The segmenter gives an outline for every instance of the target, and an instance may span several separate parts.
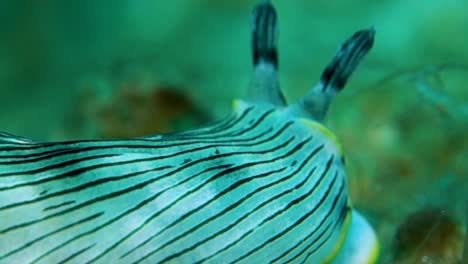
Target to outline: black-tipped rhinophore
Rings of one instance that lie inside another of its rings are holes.
[[[375,30],[372,28],[364,30],[358,31],[343,43],[336,54],[323,72],[319,83],[315,86],[295,104],[290,106],[290,111],[299,116],[303,116],[320,121],[324,118],[333,99],[338,92],[342,90],[350,76],[364,57],[370,50],[374,41]]]
[[[321,80],[323,86],[322,89],[325,90],[330,88],[339,91],[344,87],[348,79],[362,59],[369,51],[372,47],[374,42],[375,29],[371,28],[370,29],[362,30],[357,32],[344,42],[335,56],[322,73]]]
[[[285,100],[279,86],[278,76],[277,72],[278,66],[277,41],[278,34],[277,29],[277,17],[275,9],[269,0],[262,0],[254,9],[252,15],[252,46],[254,70],[249,89],[248,98],[251,101],[272,104],[278,106],[285,106]]]
[[[260,62],[264,62],[272,64],[276,68],[278,64],[277,45],[277,35],[278,35],[276,23],[277,23],[277,18],[276,11],[270,1],[263,1],[254,8],[252,16],[252,42],[253,62],[255,66]]]

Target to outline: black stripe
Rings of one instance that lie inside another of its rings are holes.
[[[170,186],[165,189],[157,193],[141,202],[136,206],[130,209],[116,217],[96,228],[93,232],[103,228],[108,225],[133,212],[139,209],[150,202],[156,199],[167,191],[173,188],[175,186]],[[127,239],[132,235],[138,231],[134,230],[128,234],[115,243],[115,244],[108,248],[99,255],[92,259],[90,262],[93,262],[100,258],[123,242]],[[210,171],[228,168],[232,166],[232,164],[225,164],[217,166],[208,168],[202,171],[197,174],[193,175],[193,177],[197,177],[202,175]],[[179,186],[179,183],[175,184]]]
[[[194,232],[200,228],[210,223],[226,213],[237,207],[242,203],[257,193],[264,190],[279,184],[293,177],[297,173],[302,170],[307,163],[321,150],[323,149],[324,145],[321,145],[311,152],[307,158],[299,165],[297,169],[284,177],[256,189],[229,206],[217,214],[205,220],[195,227],[180,234],[176,237],[155,249],[155,253],[163,249],[170,244],[176,242],[181,238]],[[291,189],[283,192],[258,205],[245,215],[235,221],[221,230],[187,248],[184,249],[165,258],[162,262],[169,261],[194,249],[209,240],[224,233],[244,219],[251,215],[255,210],[290,192],[299,188],[307,181],[308,177],[303,177],[304,179],[298,184]],[[315,167],[311,172],[309,176],[315,171]],[[149,253],[153,255],[153,252]]]
[[[85,223],[93,220],[103,215],[105,213],[103,212],[99,212],[75,222],[65,226],[57,229],[51,232],[45,234],[32,240],[31,240],[23,245],[9,252],[2,256],[0,256],[0,260],[4,259],[27,248],[36,243],[51,236],[55,235],[61,232],[71,228]]]
[[[161,138],[151,139],[151,137],[145,138],[146,137],[136,138],[117,139],[107,140],[98,139],[92,140],[80,140],[57,142],[51,142],[37,143],[33,146],[25,146],[21,145],[21,147],[10,147],[0,148],[0,152],[21,151],[30,151],[44,148],[55,147],[82,148],[81,144],[110,144],[105,146],[113,147],[117,143],[123,142],[125,143],[140,142],[144,142],[147,147],[150,142],[157,143],[163,141],[179,141],[184,137],[176,137],[174,133],[172,137],[171,134],[163,134]],[[36,152],[31,154],[23,156],[19,155],[0,155],[0,158],[22,158],[35,155],[40,155],[45,152]],[[242,118],[249,112],[254,108],[252,107],[243,112]],[[177,146],[180,144],[175,144],[171,145],[167,145],[170,147],[173,146]],[[152,147],[164,147],[166,146],[158,146]],[[238,121],[239,123],[241,118],[239,118]],[[127,145],[122,145],[123,148]],[[237,124],[235,121],[233,124]]]
[[[59,208],[60,207],[61,207],[75,203],[77,201],[72,200],[74,201],[70,201],[62,202],[62,203],[50,206],[47,207],[42,210],[45,211],[46,211]]]
[[[218,138],[234,136],[232,137],[234,137],[243,135],[257,128],[260,124],[264,122],[266,118],[271,116],[275,111],[276,110],[272,109],[268,111],[266,111],[256,120],[246,129],[242,129],[237,131],[233,131],[228,133],[225,135],[218,136],[220,137]]]
[[[184,232],[180,234],[168,241],[160,245],[154,250],[147,254],[152,255],[162,250],[171,244],[176,242],[186,236],[189,235],[197,230],[213,221],[222,216],[226,213],[239,205],[244,201],[255,194],[255,193],[273,185],[279,181],[274,182],[260,188],[258,188],[254,191],[243,197],[237,201],[216,214],[207,219],[199,224]],[[282,167],[282,168],[271,171],[253,176],[249,178],[244,179],[229,187],[229,189],[235,188],[234,185],[238,185],[238,186],[251,181],[255,179],[266,177],[270,177],[271,175],[279,173],[284,171],[287,167]],[[179,252],[171,256],[161,262],[169,261],[171,259],[183,254],[183,252]],[[138,248],[134,248],[134,249],[127,252],[120,257],[123,258],[130,254]],[[227,193],[227,188],[222,192]],[[140,247],[146,242],[145,240]],[[214,199],[208,203],[211,203]],[[151,239],[156,236],[152,236]]]
[[[58,263],[62,264],[66,263],[68,262],[80,255],[87,251],[88,250],[96,245],[96,243],[93,244],[82,249],[78,251],[77,251],[69,256],[63,260]]]
[[[205,134],[212,134],[219,131],[223,131],[234,123],[236,123],[238,119],[238,113],[233,111],[230,115],[220,120],[216,120],[215,122],[207,124],[202,125],[193,129],[185,131],[176,131],[172,133],[164,134],[167,135],[178,135],[182,137],[185,136],[196,136]],[[150,135],[143,138],[158,140],[160,137],[160,135]],[[240,114],[242,115],[245,113],[243,112]]]
[[[110,150],[118,152],[117,149],[128,149],[132,150],[147,149],[159,149],[170,148],[187,145],[191,145],[207,143],[215,143],[211,145],[223,143],[227,143],[229,144],[219,145],[220,146],[230,146],[234,143],[241,142],[247,142],[255,140],[271,132],[271,128],[249,138],[233,139],[228,140],[206,141],[186,142],[167,145],[118,145],[96,146],[88,146],[77,148],[73,148],[63,149],[51,151],[45,155],[28,159],[27,156],[32,156],[38,153],[19,156],[17,158],[20,160],[8,161],[0,161],[0,165],[24,164],[30,162],[44,161],[50,158],[64,158],[60,156],[79,153],[81,154],[95,150],[104,151],[102,150],[110,151]],[[119,154],[128,153],[128,151],[120,151]],[[142,152],[135,151],[130,153],[145,153],[147,152]],[[6,175],[0,174],[0,176],[9,176],[14,173],[10,173],[10,175]]]
[[[302,245],[306,241],[315,235],[320,228],[321,228],[331,215],[336,209],[337,201],[339,196],[343,197],[346,199],[346,195],[343,195],[344,183],[340,187],[340,191],[339,191],[337,196],[336,196],[332,206],[324,218],[321,219],[319,225],[300,241],[297,242],[297,244],[291,247],[286,251],[276,258],[270,262],[275,262],[284,257],[294,250]],[[316,241],[320,239],[328,228],[334,223],[329,220],[327,226],[320,234],[316,236],[312,242],[308,243],[308,246],[305,246],[303,250],[299,252],[294,256],[285,261],[287,263],[299,257],[313,245],[315,245]],[[345,202],[340,211],[343,211],[343,208],[347,208],[345,199]],[[342,212],[340,212],[340,216],[337,220],[338,223],[340,218],[341,218]],[[337,223],[334,224],[337,225]]]
[[[332,226],[333,222],[328,222],[328,223],[322,231],[305,247],[299,252],[295,254],[296,255],[291,258],[289,258],[286,262],[290,261],[297,262],[295,261],[299,258],[304,256],[303,255],[306,251],[310,250],[312,246],[317,246],[309,252],[301,263],[303,263],[307,262],[307,258],[309,258],[313,253],[317,252],[324,243],[326,243],[333,233],[334,232],[329,232],[325,239],[320,242],[317,242],[322,238],[323,238],[326,233],[332,228],[331,230],[336,230],[342,223],[344,219],[342,213],[343,215],[343,210],[341,210],[338,220],[335,222],[333,228]],[[345,198],[342,198],[344,204],[343,208],[346,208],[347,197],[343,197]]]
[[[16,176],[25,175],[31,175],[36,174],[50,170],[59,169],[59,168],[71,166],[81,162],[86,161],[95,160],[103,158],[108,158],[120,156],[120,154],[103,154],[99,155],[96,155],[78,158],[69,160],[59,163],[46,166],[26,171],[17,171],[5,173],[0,173],[0,177]],[[0,187],[0,191],[3,190],[8,189],[8,187]]]
[[[310,257],[324,245],[332,235],[333,233],[334,232],[329,232],[329,233],[327,236],[323,241],[319,243],[315,249],[308,253],[306,257],[301,263],[307,263],[307,259]],[[345,218],[347,212],[346,210],[342,210],[339,218],[332,230],[335,230],[338,226],[342,225]],[[319,237],[322,237],[328,229],[328,226],[320,235]],[[343,199],[344,203],[346,203],[347,197],[344,197]],[[329,226],[331,226],[331,223],[329,223]],[[346,206],[343,208],[347,208]]]
[[[219,126],[213,127],[209,125],[205,126],[200,129],[195,129],[190,131],[176,132],[171,134],[165,134],[165,136],[174,136],[182,138],[186,136],[196,136],[209,137],[218,136],[215,134],[221,131],[223,132],[231,129],[235,126],[241,123],[254,108],[255,107],[251,106],[246,109],[238,116],[237,111],[223,121],[225,124]],[[203,130],[207,130],[206,132]]]
[[[25,183],[22,183],[10,186],[0,187],[0,191],[3,190],[12,189],[25,186],[34,185],[63,178],[72,177],[84,172],[109,166],[114,166],[140,162],[153,161],[176,157],[177,156],[211,148],[216,147],[231,146],[232,144],[214,144],[210,145],[206,145],[201,147],[192,148],[167,155],[162,155],[154,157],[121,161],[109,163],[102,163],[79,168],[53,177],[45,178],[38,180]],[[68,166],[84,161],[102,158],[118,156],[124,154],[107,154],[103,155],[97,155],[74,159],[32,170],[19,172],[12,172],[0,174],[0,177],[4,177],[24,175],[28,175]],[[237,144],[237,146],[252,146],[261,144],[270,140],[277,134],[280,133],[289,127],[292,123],[292,122],[285,125],[282,130],[278,131],[273,135],[266,139],[257,142],[251,142],[269,133],[271,133],[272,127],[260,134],[248,139],[242,140],[252,143],[246,144]]]
[[[137,229],[140,229],[155,218],[164,212],[168,210],[177,203],[191,194],[195,192],[219,178],[233,172],[241,170],[250,167],[261,164],[265,164],[277,161],[286,157],[290,155],[291,152],[294,152],[301,148],[305,144],[311,140],[311,138],[308,138],[295,146],[292,150],[287,153],[272,159],[254,162],[249,162],[235,167],[229,168],[217,174],[210,178],[202,184],[189,191],[185,193],[170,204],[161,209],[146,220],[144,224]],[[220,195],[224,195],[224,192],[220,192],[212,199],[207,201],[202,205],[192,210],[187,212],[176,220],[172,222],[168,225],[151,236],[146,240],[134,248],[125,253],[122,257],[145,245],[147,243],[153,238],[166,230],[171,227],[177,224],[206,206],[217,199]],[[278,150],[288,145],[293,140],[291,140],[275,147],[266,153],[270,153]],[[144,259],[145,257],[141,258]]]
[[[22,160],[16,161],[0,161],[0,164],[10,165],[8,164],[22,163],[30,161],[39,161],[46,158],[58,157],[59,155],[81,153],[85,151],[98,150],[107,150],[120,148],[135,149],[161,149],[187,145],[209,143],[227,143],[242,142],[247,142],[255,139],[263,135],[262,133],[258,135],[248,138],[222,140],[223,135],[217,136],[215,140],[210,140],[202,141],[202,140],[191,142],[180,142],[172,144],[160,145],[153,145],[149,144],[139,145],[121,145],[115,144],[100,146],[84,146],[67,148],[65,149],[53,150],[40,153],[37,152],[25,155],[13,155],[0,157],[1,158],[17,158]],[[269,115],[274,111],[268,111],[251,126],[246,129],[230,133],[225,137],[232,136],[239,136],[248,132],[254,129]],[[151,142],[168,141],[171,140],[165,137]],[[96,143],[112,143],[115,141],[101,141]],[[181,141],[181,138],[175,138],[174,141]],[[30,158],[35,157],[34,159],[26,160],[23,158]],[[41,156],[45,155],[45,157]]]
[[[316,205],[308,212],[295,221],[293,224],[284,229],[280,232],[271,237],[266,241],[263,244],[259,245],[253,249],[237,259],[232,262],[234,263],[239,262],[244,259],[250,256],[264,247],[280,238],[287,233],[293,230],[297,226],[301,224],[305,221],[319,209],[328,197],[332,188],[335,184],[338,174],[336,173],[332,181],[327,188],[325,194],[322,196],[317,205]],[[311,196],[317,184],[311,191],[302,196],[297,198],[290,203],[286,208],[274,214],[274,218],[279,214],[286,211],[293,206],[303,201],[307,198]],[[342,185],[339,192],[335,197],[333,209],[336,204],[337,198],[341,196],[341,191],[343,187]],[[322,223],[323,223],[324,219],[323,219],[317,228],[320,228]],[[331,209],[327,215],[328,216],[331,211]]]
[[[42,258],[51,253],[77,240],[78,239],[94,233],[112,224],[117,221],[133,212],[138,210],[164,193],[164,191],[170,188],[170,186],[164,190],[142,201],[134,207],[129,209],[126,211],[104,223],[92,229],[78,235],[56,247],[50,250],[46,253],[37,259],[35,260],[37,261]],[[201,175],[206,172],[218,169],[226,168],[232,166],[229,164],[224,164],[219,166],[208,168],[198,174]],[[194,175],[197,176],[199,175]]]
[[[113,192],[88,201],[63,211],[35,220],[20,224],[18,224],[2,230],[0,230],[0,234],[6,233],[16,229],[25,227],[48,219],[70,212],[81,208],[91,204],[124,194],[135,190],[140,189],[156,181],[163,178],[174,174],[192,166],[198,163],[204,162],[236,155],[251,154],[263,154],[268,153],[275,150],[275,148],[272,149],[257,151],[231,152],[203,158],[194,161],[181,166],[174,170],[167,173],[141,183],[135,185],[129,188]],[[0,208],[0,209],[9,208],[16,206],[16,204],[11,204]],[[288,144],[295,138],[291,137],[290,139],[286,141],[283,145]]]
[[[255,230],[252,229],[245,233],[241,236],[235,241],[221,249],[204,259],[198,262],[202,262],[219,254],[225,251],[239,243],[239,242]],[[274,214],[264,219],[257,227],[257,228],[269,221],[273,218],[277,216],[279,214],[289,209],[289,207],[298,202],[298,200],[302,197],[298,197],[300,198],[297,198],[291,202],[284,208],[283,209],[278,211]],[[333,156],[332,156],[327,163],[327,164],[324,170],[316,184],[313,187],[310,192],[311,193],[317,188],[328,172],[331,165],[331,162],[333,158]]]
[[[246,133],[255,129],[268,117],[275,112],[275,109],[271,109],[267,111],[266,111],[256,119],[253,119],[248,123],[250,126],[246,128],[242,127],[237,130],[233,131],[222,131],[227,133],[216,135],[216,137],[212,136],[214,135],[209,135],[203,134],[203,137],[192,137],[194,136],[185,137],[175,134],[171,137],[166,137],[163,139],[168,140],[172,140],[170,139],[177,141],[185,140],[200,139],[211,139],[211,140],[207,142],[216,142],[220,139],[222,138],[233,137],[237,137],[246,134]],[[214,140],[211,138],[215,138]]]
[[[77,192],[109,182],[113,182],[138,176],[149,172],[153,172],[167,169],[173,166],[164,166],[162,167],[158,167],[137,172],[125,174],[120,176],[114,176],[103,178],[93,181],[71,188],[41,196],[34,199],[28,200],[23,201],[15,203],[0,207],[0,211],[16,207],[34,203],[42,201],[51,198],[63,195],[70,193]]]
[[[92,166],[101,168],[107,164],[101,164],[82,168],[52,177],[30,182],[14,185],[16,186],[0,187],[0,190],[5,189],[11,189],[29,185],[34,185],[68,177],[74,177],[84,172],[84,169],[90,171]],[[88,183],[83,185],[59,192],[53,193],[33,199],[11,204],[0,207],[0,211],[11,208],[40,201],[55,196],[87,188],[94,185],[87,185]],[[121,165],[124,163],[136,163],[142,161],[154,161],[159,159],[176,157],[174,156],[178,155],[190,153],[197,150],[197,148],[195,148],[168,155],[136,160],[131,160],[119,163],[113,163],[109,165]],[[268,142],[272,139],[283,134],[285,130],[291,126],[293,122],[288,122],[274,134],[270,137],[264,140],[245,145],[251,146],[258,145]],[[114,177],[108,177],[95,181],[95,183],[104,183],[108,181],[114,181],[120,179],[124,179],[128,177],[138,176],[139,175],[150,171],[154,171],[155,169]],[[212,157],[213,158],[217,158],[229,156],[225,154],[219,154]],[[198,161],[193,161],[185,164],[186,166],[190,164],[196,164]],[[237,152],[237,154],[249,154],[253,152]],[[198,149],[206,149],[212,146],[205,146]],[[171,173],[166,174],[166,176],[171,175],[178,171],[176,170]],[[209,160],[211,157],[200,160]],[[161,169],[165,169],[165,167],[161,167]]]

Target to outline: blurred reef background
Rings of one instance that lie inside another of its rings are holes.
[[[334,103],[326,123],[340,138],[345,148],[351,196],[354,204],[371,222],[380,237],[382,250],[380,263],[460,263],[464,246],[467,262],[468,169],[468,2],[464,0],[417,0],[413,1],[383,0],[315,0],[274,1],[279,15],[280,37],[279,43],[281,86],[288,100],[293,101],[305,93],[317,80],[323,68],[333,55],[340,43],[358,29],[374,26],[377,33],[374,48],[352,77],[347,87]],[[257,0],[116,0],[112,1],[2,0],[0,7],[0,130],[41,141],[111,137],[123,137],[186,129],[221,117],[229,112],[232,98],[241,98],[246,90],[251,72],[250,43],[250,13]]]

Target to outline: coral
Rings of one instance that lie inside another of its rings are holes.
[[[167,86],[162,86],[154,89],[148,92],[142,92],[137,89],[127,88],[120,89],[113,99],[109,104],[101,106],[97,111],[97,118],[100,124],[99,134],[103,137],[126,137],[146,135],[156,133],[164,133],[176,131],[184,127],[191,127],[202,122],[201,114],[196,108],[189,98],[176,90]]]
[[[158,133],[166,133],[191,128],[209,121],[208,115],[201,111],[189,97],[180,92],[180,88],[169,85],[160,85],[153,88],[144,90],[137,87],[127,86],[120,88],[105,101],[99,99],[96,93],[91,90],[83,92],[81,100],[78,101],[77,109],[70,120],[74,120],[75,129],[88,130],[94,130],[93,137],[104,138],[112,138],[131,137],[147,135]]]
[[[462,227],[445,209],[425,208],[408,216],[399,226],[394,239],[394,261],[399,264],[410,263],[442,263],[446,264],[453,263],[459,263],[461,257],[464,239],[464,232]]]

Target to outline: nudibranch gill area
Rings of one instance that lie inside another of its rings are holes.
[[[333,98],[344,86],[348,78],[373,45],[374,29],[366,29],[357,32],[344,42],[324,71],[317,85],[295,103],[287,104],[278,84],[277,15],[271,1],[261,1],[254,9],[252,16],[252,55],[254,68],[247,98],[234,101],[233,113],[225,119],[203,127],[178,133],[115,140],[88,140],[40,143],[5,133],[0,133],[0,263],[330,263],[372,263],[377,259],[378,247],[374,232],[364,218],[351,207],[348,199],[342,149],[333,133],[320,124]]]

